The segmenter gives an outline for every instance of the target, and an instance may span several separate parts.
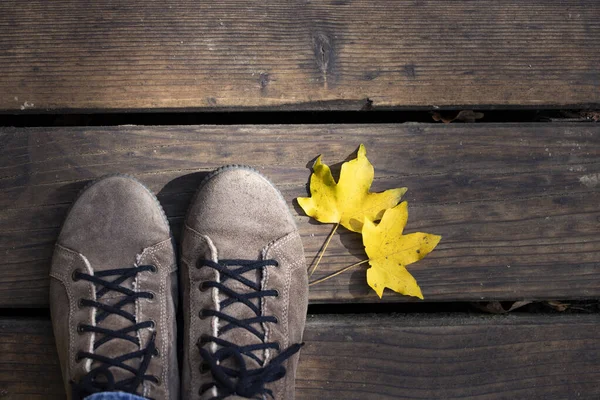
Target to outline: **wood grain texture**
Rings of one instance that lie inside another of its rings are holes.
[[[305,247],[307,262],[311,263],[332,227],[310,221],[293,200],[306,195],[311,163],[318,154],[338,171],[340,163],[364,142],[376,172],[373,191],[408,186],[409,216],[407,232],[421,231],[443,235],[442,243],[427,258],[408,267],[421,285],[426,301],[459,301],[541,299],[585,299],[600,297],[600,125],[544,124],[465,124],[461,125],[405,124],[395,125],[115,127],[1,129],[0,136],[0,306],[46,307],[49,266],[55,240],[68,208],[80,189],[93,179],[114,172],[133,174],[155,192],[163,205],[177,237],[190,199],[204,176],[218,166],[233,163],[253,165],[280,188],[298,222]],[[375,293],[366,285],[364,265],[311,288],[310,297],[312,303],[377,301]],[[334,237],[315,278],[321,277],[365,258],[360,236],[342,229]],[[386,301],[410,301],[389,291],[383,296]]]
[[[254,0],[195,1],[132,0],[127,2],[68,0],[3,0],[0,4],[0,112],[26,111],[180,109],[360,109],[371,101],[374,108],[468,106],[481,108],[505,106],[569,106],[600,103],[600,10],[596,0],[458,0],[275,0],[267,2]]]
[[[600,352],[596,341],[600,333],[600,315],[472,316],[407,315],[403,316],[309,316],[305,333],[306,346],[302,349],[296,383],[298,399],[502,399],[597,399],[600,395]],[[46,320],[4,320],[0,321],[0,392],[6,399],[64,399],[64,393],[50,322]]]

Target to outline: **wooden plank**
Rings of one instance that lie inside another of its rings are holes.
[[[296,216],[304,242],[308,264],[312,262],[332,226],[318,224],[306,217],[292,199],[305,195],[313,158],[321,153],[329,164],[341,161],[364,142],[377,172],[373,190],[407,186],[410,216],[406,231],[424,231],[443,235],[443,240],[433,254],[408,268],[421,285],[425,298],[432,301],[466,301],[532,299],[591,299],[600,297],[600,248],[598,236],[600,219],[600,125],[544,124],[472,124],[468,125],[407,124],[397,125],[114,127],[1,129],[0,138],[0,306],[47,307],[47,276],[54,242],[66,212],[80,189],[90,180],[109,173],[121,172],[134,175],[156,192],[172,223],[173,232],[178,236],[190,198],[207,172],[228,162],[254,165],[279,187]],[[366,283],[364,266],[310,288],[312,303],[379,301]],[[365,258],[359,235],[341,229],[334,237],[315,278],[324,276]],[[383,298],[388,301],[408,301],[388,291]]]
[[[0,5],[0,110],[6,112],[35,111],[176,109],[180,110],[223,109],[348,109],[406,107],[433,107],[572,106],[600,104],[600,11],[595,0],[480,0],[418,0],[329,0],[295,1],[224,0],[220,2],[139,0],[125,2],[69,0],[57,1],[33,0],[3,0]]]
[[[600,352],[597,343],[600,327],[600,315],[474,316],[405,315],[341,316],[309,315],[296,383],[298,399],[458,399],[548,399],[569,398],[594,399],[600,397]],[[46,320],[5,320],[0,321],[0,391],[7,399],[61,399],[64,395],[50,322]]]

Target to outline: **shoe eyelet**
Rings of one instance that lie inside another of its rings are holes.
[[[154,383],[158,386],[162,386],[162,381],[157,377],[156,376],[152,376],[152,379],[156,382]]]
[[[71,275],[72,281],[79,281],[81,278],[77,276],[82,273],[80,269],[74,269]]]
[[[276,297],[276,298],[280,296],[280,294],[278,290],[276,289],[274,289],[275,293],[274,297]]]
[[[157,273],[158,271],[156,266],[154,265],[150,265],[150,267],[151,267],[149,271],[152,273]]]
[[[201,282],[199,286],[199,290],[202,292],[205,292],[211,288],[206,285],[206,282]]]
[[[84,300],[82,297],[80,300],[79,298],[78,305],[78,306],[80,309],[85,307]]]
[[[79,363],[84,360],[83,359],[81,352],[78,352],[75,357],[75,362],[78,363]]]
[[[78,324],[77,326],[77,330],[78,334],[82,335],[86,333],[85,332],[83,329],[83,325],[82,324]]]
[[[150,320],[149,322],[151,323],[150,327],[148,328],[153,329],[156,327],[156,324],[154,320]]]
[[[273,322],[274,324],[278,324],[279,322],[278,318],[275,316],[274,317],[274,321]]]
[[[152,302],[155,298],[156,296],[154,292],[148,291],[150,292],[146,292],[149,294],[149,297],[145,297],[146,300],[150,302]]]
[[[160,353],[158,349],[159,348],[155,348],[152,354],[153,357],[160,357]]]
[[[202,362],[199,369],[201,374],[205,374],[209,372],[210,372],[210,364],[206,363],[207,362]]]
[[[201,310],[199,313],[199,317],[202,321],[203,320],[209,317],[210,316],[206,315],[205,310]]]

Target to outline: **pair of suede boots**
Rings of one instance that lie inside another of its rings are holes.
[[[187,213],[181,240],[180,272],[167,218],[157,199],[145,186],[128,176],[114,175],[100,179],[83,190],[67,215],[55,249],[51,271],[50,298],[53,326],[68,399],[82,399],[95,393],[121,391],[152,399],[234,399],[253,398],[293,399],[295,374],[306,316],[308,285],[302,243],[293,218],[281,194],[266,178],[248,167],[226,166],[212,173],[203,181]],[[183,304],[183,346],[180,376],[178,362],[176,313],[179,297]]]

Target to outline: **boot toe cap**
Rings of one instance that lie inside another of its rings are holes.
[[[170,229],[162,208],[153,194],[143,185],[133,178],[123,175],[115,175],[99,179],[83,190],[73,205],[63,225],[58,241],[62,245],[86,256],[93,264],[114,264],[110,267],[123,267],[127,265],[115,265],[121,263],[132,263],[137,255],[144,249],[170,237]]]
[[[296,224],[282,195],[265,177],[251,168],[236,166],[223,168],[214,173],[202,186],[189,211],[186,222],[189,227],[210,237],[219,250],[219,258],[256,258],[261,250],[269,243],[295,230]]]

